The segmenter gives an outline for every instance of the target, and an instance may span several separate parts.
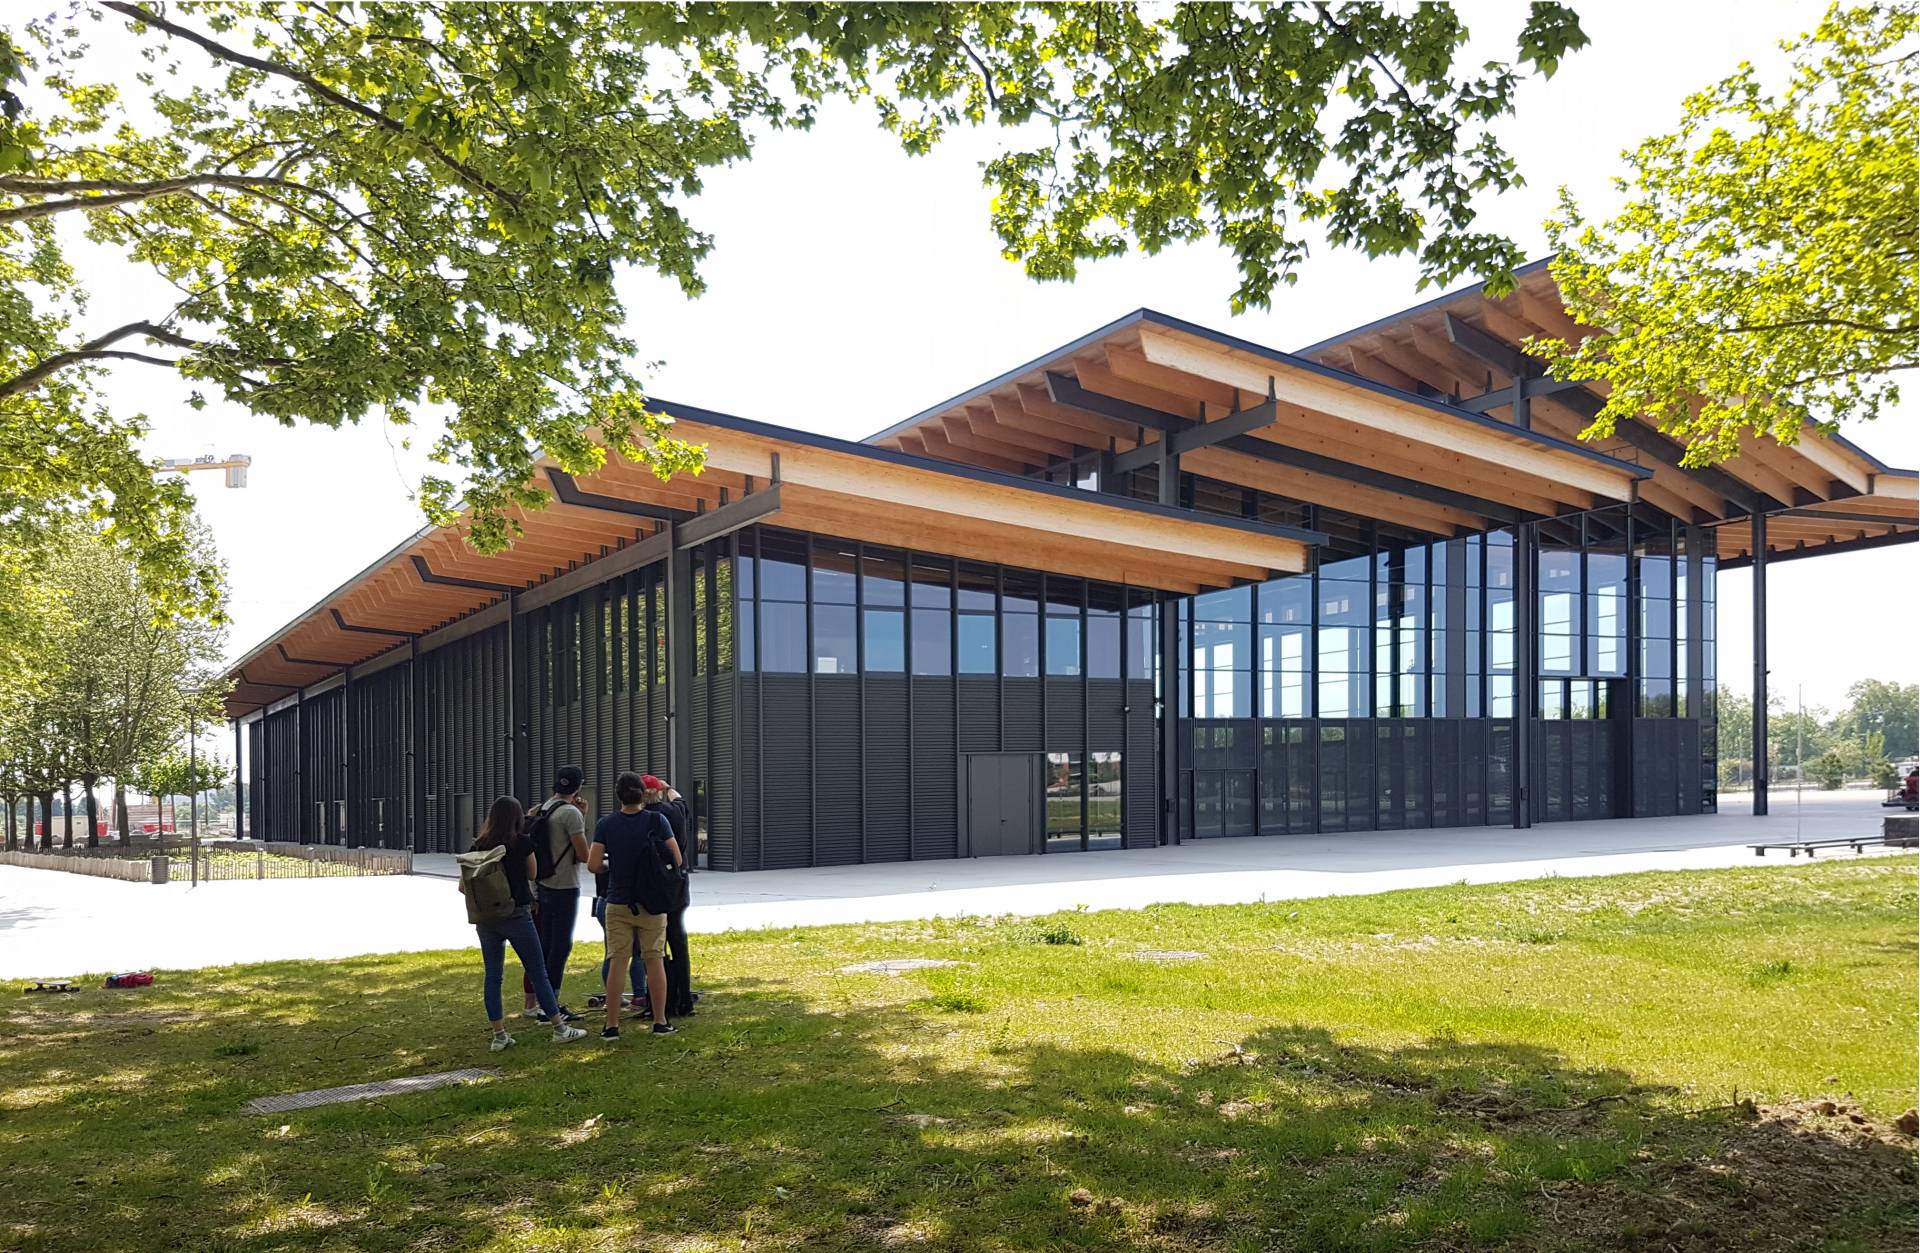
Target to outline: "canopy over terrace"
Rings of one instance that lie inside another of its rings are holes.
[[[507,551],[486,556],[469,548],[459,527],[419,531],[238,660],[228,671],[236,684],[227,706],[231,718],[250,714],[348,668],[514,599],[525,609],[549,602],[685,548],[758,522],[983,560],[1014,559],[1028,568],[1183,594],[1301,571],[1322,536],[1310,530],[1195,514],[825,437],[657,401],[676,418],[676,436],[707,447],[705,470],[664,482],[643,468],[615,458],[595,474],[575,479],[549,463],[539,469],[551,499],[546,508],[515,512],[521,535]]]

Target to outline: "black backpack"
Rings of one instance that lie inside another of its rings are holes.
[[[556,860],[551,847],[550,830],[550,818],[553,811],[553,803],[549,801],[528,814],[522,832],[531,842],[536,864],[535,879],[543,881],[551,877],[562,864],[574,854],[572,840],[568,841],[564,856]]]
[[[655,811],[642,810],[640,815],[649,820],[636,857],[620,859],[613,871],[623,882],[634,913],[666,914],[674,910],[678,891],[679,877],[662,850],[661,841],[672,836],[672,829],[666,818]]]

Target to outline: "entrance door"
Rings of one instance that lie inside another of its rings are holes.
[[[1036,851],[1041,770],[1038,757],[1030,754],[980,753],[965,756],[965,767],[969,844],[973,857],[1027,854]]]

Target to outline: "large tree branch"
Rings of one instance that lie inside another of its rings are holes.
[[[0,192],[28,196],[67,195],[73,198],[58,200],[44,200],[0,210],[0,224],[44,218],[66,212],[102,209],[191,191],[203,187],[224,187],[245,191],[267,188],[278,188],[323,196],[327,194],[296,182],[276,177],[206,173],[140,182],[116,180],[86,180],[62,181],[17,177],[0,177]]]
[[[486,178],[481,172],[407,129],[402,123],[332,88],[308,72],[231,48],[190,28],[172,22],[136,4],[118,0],[105,0],[104,7],[200,46],[214,57],[295,82],[320,98],[361,117],[388,132],[402,138],[428,154],[470,186],[518,209],[521,197]]]
[[[204,348],[204,344],[148,321],[138,321],[113,329],[75,349],[54,354],[8,379],[0,380],[0,398],[15,396],[31,390],[59,371],[88,360],[116,357],[172,366],[173,361],[120,350],[110,351],[111,345],[137,335],[188,350]]]
[[[1896,335],[1911,336],[1920,331],[1920,325],[1880,326],[1851,319],[1817,316],[1769,323],[1739,323],[1728,328],[1730,333],[1759,333],[1809,327],[1825,327],[1851,329],[1874,335]]]

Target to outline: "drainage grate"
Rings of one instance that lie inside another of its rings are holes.
[[[896,975],[913,970],[960,965],[958,961],[939,959],[890,959],[863,962],[841,967],[839,973],[871,973]]]
[[[470,1068],[440,1073],[412,1076],[378,1082],[268,1096],[250,1101],[246,1107],[247,1112],[259,1114],[287,1112],[338,1103],[350,1102],[415,1092],[448,1085],[479,1081],[497,1076],[501,1072],[491,1068]]]

